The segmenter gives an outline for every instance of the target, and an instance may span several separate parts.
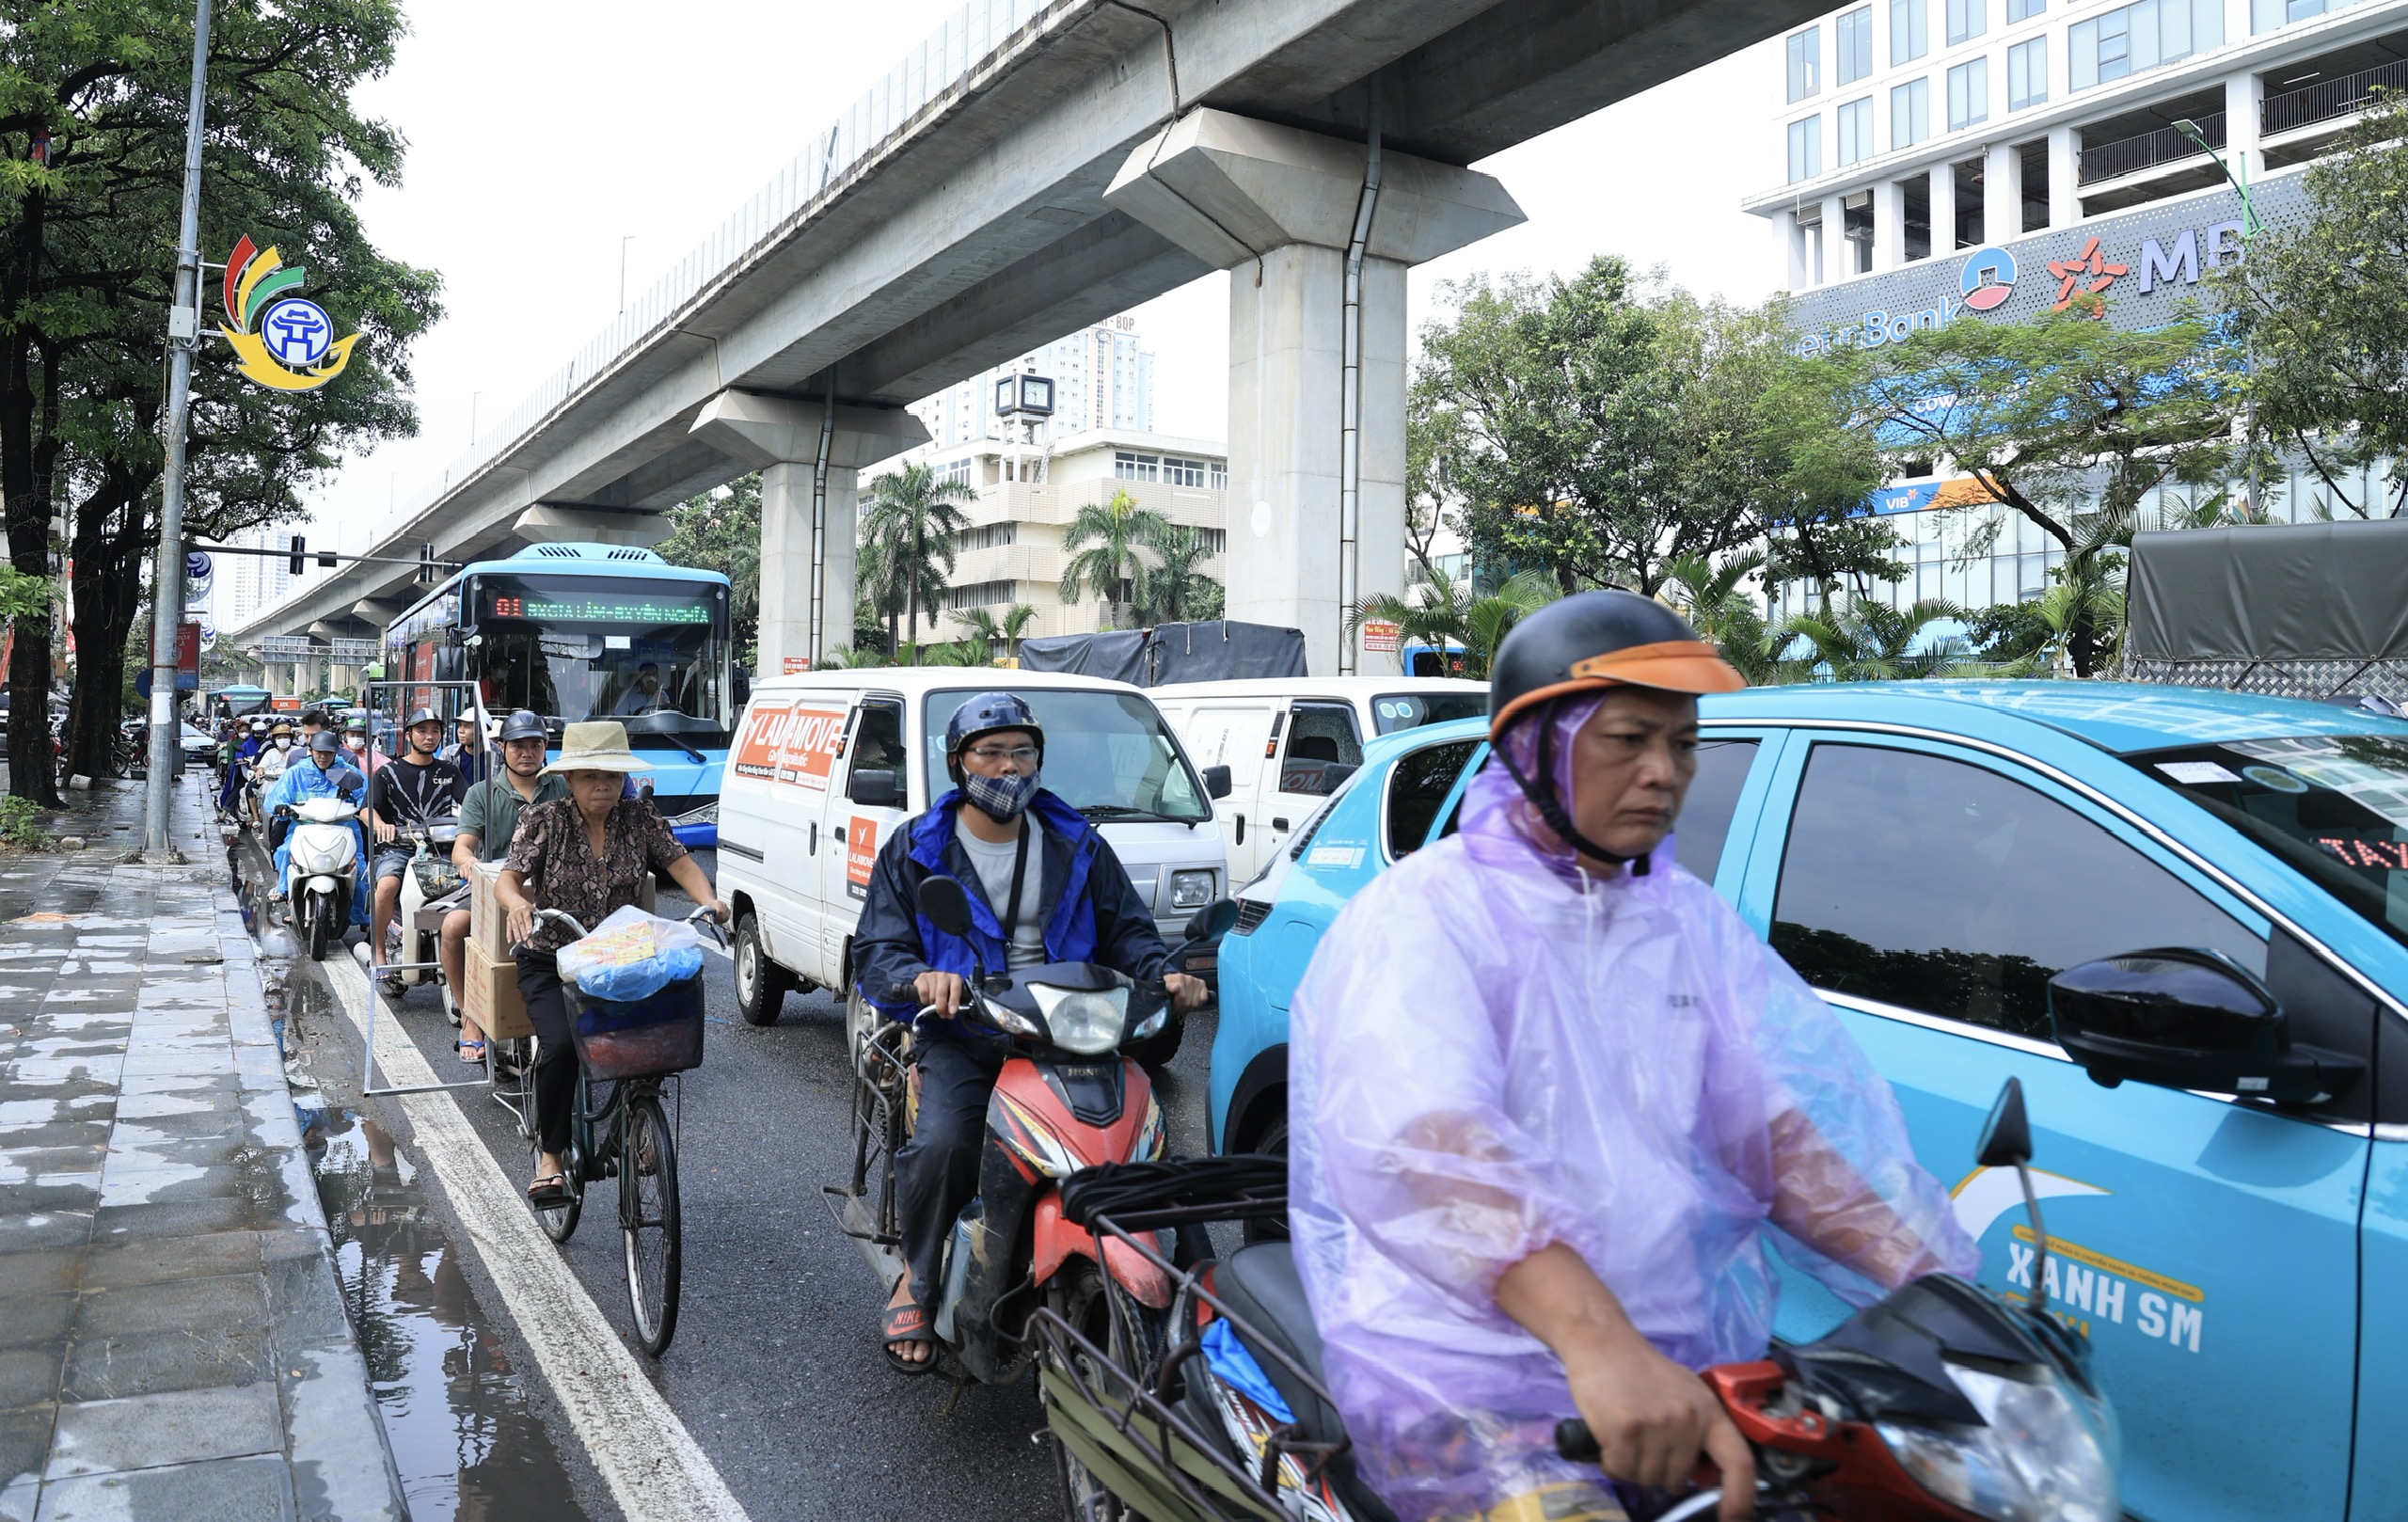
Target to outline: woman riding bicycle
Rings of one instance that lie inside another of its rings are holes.
[[[535,919],[537,910],[560,911],[590,928],[616,910],[637,904],[650,871],[666,871],[687,895],[723,924],[731,917],[710,882],[646,797],[626,795],[626,776],[645,768],[629,751],[624,725],[607,721],[568,724],[559,758],[544,769],[546,774],[564,774],[570,798],[530,806],[519,818],[497,893],[507,914],[507,936],[516,949],[517,977],[527,1013],[540,1040],[534,1089],[540,1159],[528,1197],[538,1208],[561,1203],[568,1197],[561,1153],[567,1144],[578,1073],[566,997],[555,955],[577,935],[553,918]]]

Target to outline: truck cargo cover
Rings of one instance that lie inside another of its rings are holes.
[[[2134,535],[2128,587],[2129,630],[2127,655],[2132,659],[2183,661],[2408,660],[2408,519],[2392,518],[2144,533]]]
[[[1116,630],[1030,639],[1021,644],[1020,658],[1023,670],[1084,674],[1147,687],[1196,681],[1307,676],[1304,638],[1298,629],[1227,621],[1169,625],[1145,630]]]

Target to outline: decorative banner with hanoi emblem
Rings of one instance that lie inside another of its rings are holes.
[[[222,302],[234,326],[220,325],[220,332],[237,352],[239,372],[253,383],[282,391],[304,391],[320,388],[341,373],[361,334],[334,338],[332,320],[321,306],[299,294],[306,275],[303,266],[285,267],[276,247],[261,252],[246,234],[232,250],[225,271]]]

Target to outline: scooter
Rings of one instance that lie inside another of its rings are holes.
[[[341,946],[352,919],[359,849],[358,803],[340,798],[318,797],[292,805],[280,805],[276,812],[295,821],[288,837],[289,864],[284,884],[296,934],[311,959],[324,960],[330,949]]]
[[[936,1367],[960,1384],[1010,1382],[1027,1370],[1032,1350],[1024,1329],[1038,1305],[1106,1339],[1131,1357],[1158,1340],[1161,1319],[1171,1304],[1171,1282],[1156,1264],[1126,1246],[1069,1225],[1062,1216],[1056,1181],[1084,1167],[1156,1158],[1162,1150],[1165,1125],[1146,1070],[1126,1050],[1163,1030],[1170,1015],[1169,994],[1161,981],[1142,985],[1107,966],[1077,961],[991,973],[978,966],[959,1018],[1008,1038],[1012,1045],[990,1101],[978,1195],[962,1212],[949,1238],[934,1320]],[[837,1227],[853,1240],[884,1286],[904,1275],[893,1156],[911,1133],[913,1084],[907,1050],[911,1026],[888,1021],[862,1042],[857,1054],[853,1165],[848,1184],[825,1189]],[[918,890],[918,912],[940,931],[968,938],[972,916],[965,889],[952,877],[935,876]],[[1234,920],[1235,905],[1224,902],[1199,914],[1196,924],[1212,934]],[[1109,1279],[1136,1312],[1111,1319],[1103,1285]]]
[[[1977,1160],[1987,1167],[2014,1166],[2021,1180],[2036,1254],[2033,1298],[2022,1304],[1945,1274],[1913,1280],[1810,1344],[1775,1344],[1766,1359],[1711,1367],[1701,1375],[1754,1451],[1757,1515],[1871,1522],[2117,1522],[2120,1442],[2113,1403],[2090,1375],[2087,1345],[2045,1309],[2045,1236],[2029,1177],[2030,1135],[2020,1082],[2010,1077],[1983,1131]],[[1279,1514],[1306,1522],[1393,1522],[1393,1513],[1361,1480],[1323,1374],[1322,1348],[1287,1242],[1266,1242],[1184,1270],[1155,1258],[1145,1234],[1164,1225],[1255,1217],[1285,1208],[1252,1181],[1244,1199],[1217,1213],[1192,1202],[1167,1209],[1132,1196],[1129,1182],[1086,1176],[1063,1186],[1066,1210],[1171,1276],[1178,1286],[1169,1347],[1153,1362],[1129,1365],[1075,1326],[1040,1315],[1037,1331],[1049,1358],[1076,1376],[1047,1385],[1048,1421],[1069,1460],[1124,1477],[1126,1503],[1155,1522],[1218,1522]],[[1658,1522],[1714,1516],[1722,1499],[1712,1470],[1702,1465],[1692,1491],[1654,1514]],[[1555,1448],[1569,1462],[1595,1463],[1600,1450],[1583,1421],[1559,1423]],[[1187,1165],[1204,1176],[1248,1160],[1212,1159]]]
[[[439,961],[441,917],[465,892],[465,880],[449,854],[459,831],[455,817],[447,816],[399,828],[397,838],[406,840],[415,848],[408,870],[403,874],[395,924],[401,944],[388,959],[405,967],[377,981],[396,998],[404,988],[436,979],[431,968]],[[452,1023],[458,1023],[458,1011],[447,992],[446,1003]]]

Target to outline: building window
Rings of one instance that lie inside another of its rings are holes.
[[[2047,0],[2006,0],[2005,16],[2008,24],[2012,24],[2044,13],[2047,8]]]
[[[1948,71],[1948,125],[1952,132],[1987,119],[1988,87],[1987,57],[1975,57]]]
[[[1986,34],[1988,0],[1945,0],[1947,41],[1951,46]]]
[[[2009,109],[2016,112],[2048,101],[2048,38],[2041,36],[2010,47],[2007,54]]]
[[[1919,78],[1893,87],[1890,92],[1891,109],[1891,147],[1893,151],[1908,148],[1927,138],[1929,119],[1927,79]]]
[[[2220,47],[2224,43],[2222,0],[2142,0],[2074,24],[2069,30],[2069,89],[2076,91],[2117,80]]]
[[[2252,0],[2252,29],[2254,33],[2263,33],[2344,8],[2353,0]]]
[[[1819,91],[1819,26],[1811,26],[1787,38],[1787,100],[1792,103],[1814,96]]]
[[[1819,116],[1790,123],[1787,129],[1787,180],[1793,183],[1814,177],[1821,172],[1820,151],[1820,119]]]
[[[1208,484],[1210,489],[1227,491],[1228,484],[1228,478],[1226,461],[1214,460],[1209,462]]]
[[[938,467],[936,473],[939,482],[967,484],[971,482],[972,462],[967,456],[944,462]]]
[[[1149,482],[1161,480],[1161,458],[1153,454],[1121,451],[1115,453],[1115,475],[1117,479]]]
[[[1928,0],[1891,0],[1890,10],[1891,43],[1890,52],[1892,66],[1901,65],[1925,56],[1928,51],[1927,21]]]
[[[1845,85],[1869,76],[1873,69],[1873,14],[1870,5],[1841,14],[1836,23],[1836,77],[1839,84]]]
[[[1190,526],[1186,531],[1196,538],[1211,555],[1221,555],[1226,553],[1228,536],[1227,530]]]
[[[946,592],[947,608],[956,610],[1014,602],[1016,582],[1006,579],[953,587]]]
[[[1205,461],[1166,455],[1162,458],[1163,480],[1175,486],[1204,487],[1207,478],[1207,465]]]
[[[1874,156],[1873,103],[1870,96],[1839,106],[1837,113],[1837,138],[1838,161],[1841,166],[1847,166]]]
[[[955,545],[958,550],[975,550],[1010,546],[1016,542],[1016,524],[1010,520],[963,531],[956,536]]]

